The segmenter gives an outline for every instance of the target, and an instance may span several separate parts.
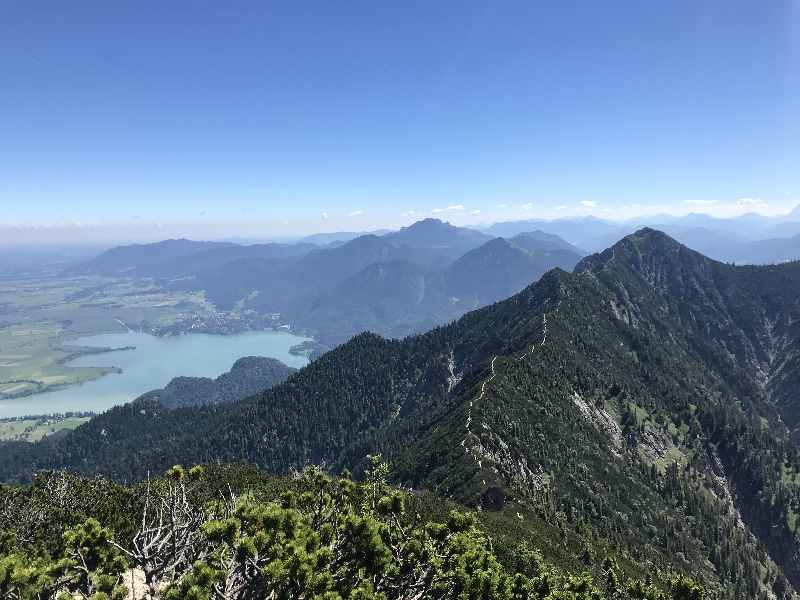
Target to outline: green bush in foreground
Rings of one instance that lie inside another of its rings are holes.
[[[699,600],[708,598],[702,588],[688,578],[678,578],[664,591],[644,581],[624,581],[612,559],[603,563],[604,576],[565,574],[547,565],[536,550],[521,544],[512,569],[500,563],[493,552],[492,542],[479,526],[474,514],[453,510],[443,523],[428,522],[406,512],[407,494],[387,485],[388,466],[373,456],[363,482],[355,483],[347,477],[335,478],[312,466],[299,475],[293,490],[283,492],[278,500],[264,503],[250,494],[236,496],[230,492],[199,506],[191,492],[192,486],[202,486],[203,469],[174,467],[161,479],[146,484],[138,529],[129,539],[116,539],[114,533],[92,518],[64,531],[62,551],[56,556],[24,550],[25,545],[6,538],[0,546],[0,598],[12,600],[79,597],[97,600],[130,598],[123,584],[123,574],[135,569],[146,586],[146,598],[172,600],[319,599],[366,599],[641,600]]]

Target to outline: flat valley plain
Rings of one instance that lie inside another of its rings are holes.
[[[47,436],[62,431],[71,430],[88,421],[91,417],[87,414],[73,415],[62,415],[0,419],[0,441],[17,441],[36,442]]]
[[[64,277],[49,275],[0,279],[0,400],[30,395],[92,380],[114,371],[115,367],[70,367],[65,363],[78,356],[110,350],[77,346],[71,343],[77,338],[132,329],[154,333],[168,329],[173,331],[192,330],[196,325],[216,318],[216,310],[200,292],[166,291],[152,282],[91,276]]]

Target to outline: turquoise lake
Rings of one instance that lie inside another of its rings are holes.
[[[0,418],[39,414],[61,413],[71,411],[88,411],[101,412],[113,406],[129,402],[145,392],[163,387],[175,376],[193,376],[216,377],[229,370],[236,360],[245,356],[263,356],[275,358],[292,367],[301,367],[308,363],[304,356],[295,356],[289,353],[290,347],[308,339],[285,332],[257,331],[228,336],[197,334],[161,338],[138,332],[103,334],[76,339],[70,344],[94,347],[117,347],[135,346],[136,350],[130,350],[83,356],[69,362],[68,366],[120,367],[122,374],[110,374],[90,382],[20,398],[0,401]]]

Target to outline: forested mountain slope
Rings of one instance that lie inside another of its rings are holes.
[[[410,260],[397,260],[374,263],[332,289],[321,293],[304,313],[298,316],[298,322],[306,328],[319,332],[347,332],[351,336],[365,330],[377,332],[394,337],[401,337],[410,333],[428,330],[439,324],[454,320],[468,311],[506,298],[519,291],[551,269],[556,267],[571,271],[583,255],[555,236],[539,237],[517,236],[510,240],[495,238],[466,253],[444,269],[430,269]]]
[[[583,255],[576,249],[572,249],[562,240],[563,248],[555,240],[525,235],[520,235],[510,239],[496,238],[462,256],[449,267],[444,274],[444,287],[448,296],[474,309],[506,298],[519,291],[553,268],[571,271]]]
[[[674,336],[679,334],[696,357],[717,371],[739,393],[775,406],[790,427],[796,427],[800,413],[800,397],[797,393],[800,331],[800,262],[761,267],[749,266],[736,267],[713,261],[652,230],[644,230],[645,234],[631,236],[601,254],[586,258],[575,270],[592,275],[615,295],[613,310],[632,327],[649,329],[654,336],[669,328]]]
[[[27,478],[36,467],[60,467],[136,480],[174,463],[251,461],[273,472],[286,472],[310,462],[359,470],[367,453],[382,451],[395,466],[398,481],[482,507],[488,518],[507,524],[518,518],[518,536],[536,529],[551,537],[548,553],[567,554],[580,547],[616,546],[632,569],[648,564],[666,566],[682,561],[727,598],[766,598],[800,584],[796,519],[800,509],[800,458],[785,426],[798,411],[793,381],[797,347],[798,265],[735,267],[711,261],[654,230],[641,230],[601,254],[584,259],[573,274],[555,270],[510,299],[467,314],[456,323],[398,342],[365,333],[327,354],[270,391],[233,405],[167,411],[156,403],[119,406],[53,443],[7,445],[0,471],[4,479]]]
[[[150,391],[138,397],[137,402],[154,401],[166,408],[174,408],[201,405],[230,403],[254,395],[286,380],[296,369],[289,367],[277,359],[266,357],[249,356],[238,359],[229,371],[214,379],[203,377],[175,377],[164,388]]]

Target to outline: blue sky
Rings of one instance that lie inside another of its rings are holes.
[[[800,201],[800,3],[795,1],[467,2],[31,2],[11,0],[0,5],[0,225],[48,224],[225,223],[232,234],[243,224],[271,233],[396,226],[433,213],[463,223],[533,216],[591,213],[614,218],[659,211],[733,214],[747,210],[778,213]]]

